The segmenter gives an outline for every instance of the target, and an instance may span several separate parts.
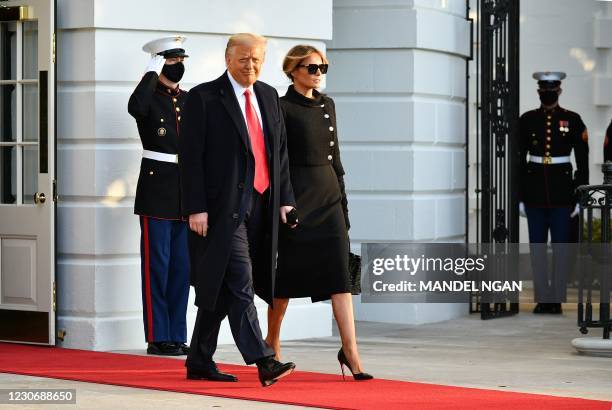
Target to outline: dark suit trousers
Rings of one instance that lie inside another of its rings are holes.
[[[264,342],[261,331],[254,302],[251,255],[254,254],[263,234],[266,201],[264,196],[254,192],[251,204],[251,210],[247,214],[245,220],[237,228],[233,237],[230,257],[223,282],[214,312],[199,307],[190,346],[190,353],[186,361],[186,366],[195,369],[208,369],[214,365],[213,356],[216,350],[220,324],[227,315],[234,340],[246,364],[252,364],[263,358],[274,356],[274,351]]]

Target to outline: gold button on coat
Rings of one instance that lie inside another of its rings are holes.
[[[333,155],[328,155],[327,159],[331,161],[333,157],[331,156]]]
[[[330,141],[329,145],[331,146],[329,147],[333,147],[335,144],[335,142],[334,141]]]
[[[332,131],[333,133],[334,128],[335,127],[331,126],[329,127],[329,131]]]

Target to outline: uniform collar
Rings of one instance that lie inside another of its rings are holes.
[[[559,104],[553,108],[549,110],[546,110],[542,105],[540,108],[541,111],[545,113],[556,113],[560,111],[562,111],[562,109]]]
[[[165,95],[174,97],[180,95],[181,91],[178,84],[175,89],[172,89],[167,86],[160,81],[158,81],[157,84],[157,91],[158,91]]]

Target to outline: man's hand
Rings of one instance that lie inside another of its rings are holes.
[[[281,220],[285,225],[287,222],[287,213],[288,213],[295,208],[292,206],[281,206],[280,209],[280,214]],[[294,228],[298,225],[296,224],[292,225],[291,224],[290,228]]]
[[[519,215],[522,217],[527,217],[527,216],[524,203],[522,202],[520,202],[519,205]]]
[[[189,215],[189,226],[191,230],[201,236],[206,237],[208,228],[208,213],[206,212],[201,213]]]
[[[152,71],[156,72],[159,76],[161,72],[165,63],[165,58],[159,55],[153,55],[147,66],[145,70],[145,73]]]

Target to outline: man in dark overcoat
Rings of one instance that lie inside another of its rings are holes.
[[[199,308],[191,342],[191,350],[186,362],[187,378],[223,381],[236,381],[234,376],[219,372],[213,360],[221,321],[227,316],[237,346],[247,364],[257,363],[261,384],[267,386],[291,372],[296,365],[273,360],[274,352],[263,340],[253,300],[254,292],[271,305],[273,299],[274,277],[279,220],[286,223],[286,216],[295,203],[290,181],[286,145],[286,135],[278,94],[274,88],[257,80],[265,56],[266,38],[253,34],[237,34],[229,38],[226,50],[226,72],[216,80],[198,85],[190,91],[184,114],[184,135],[180,143],[179,164],[181,172],[183,213],[190,219],[189,250],[191,258],[191,279],[196,291],[196,304]]]

